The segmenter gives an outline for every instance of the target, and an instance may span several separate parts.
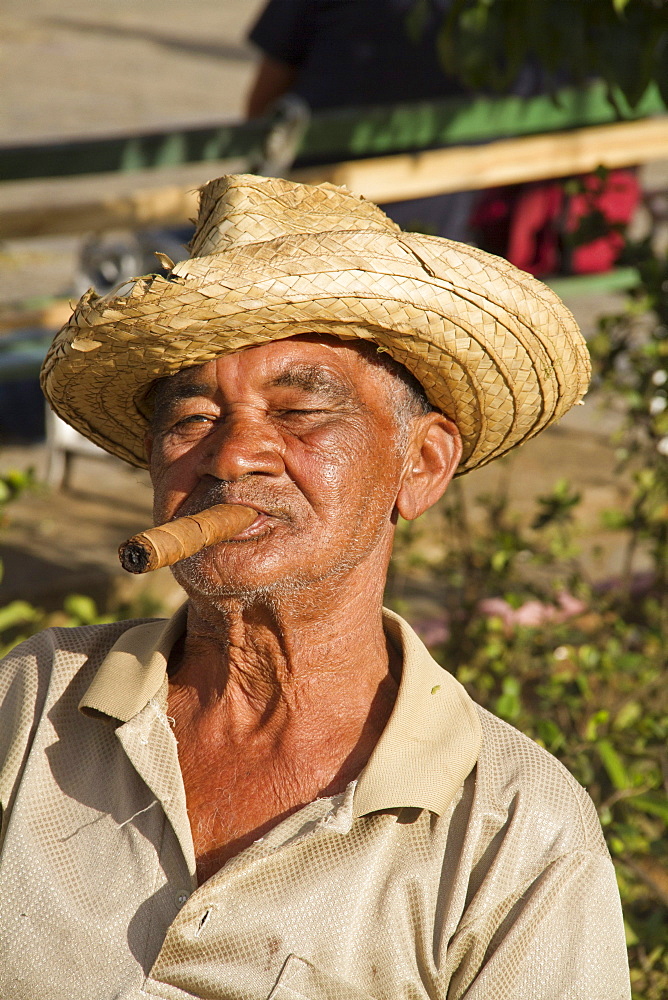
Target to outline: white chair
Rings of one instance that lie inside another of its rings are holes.
[[[81,455],[105,459],[109,457],[105,451],[85,438],[78,432],[59,418],[47,406],[46,413],[46,432],[47,454],[46,482],[55,490],[67,488],[71,471],[71,466],[74,456]]]

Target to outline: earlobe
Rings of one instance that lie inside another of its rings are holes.
[[[395,505],[400,516],[406,520],[414,520],[435,503],[443,495],[455,472],[461,458],[462,446],[460,434],[454,423],[440,413],[434,412],[416,420],[409,450],[408,459]]]

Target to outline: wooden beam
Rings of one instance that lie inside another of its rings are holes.
[[[152,168],[163,168],[184,164],[234,158],[247,160],[259,155],[269,122],[261,120],[252,122],[239,122],[186,129],[172,129],[143,134],[131,134],[9,146],[0,145],[0,177],[6,181],[114,172],[123,173]],[[604,110],[597,95],[592,95],[592,112],[600,115]]]
[[[345,185],[354,192],[381,203],[471,189],[477,189],[591,172],[600,166],[611,168],[636,165],[668,157],[668,116],[591,127],[564,132],[502,140],[484,145],[457,147],[346,162],[294,171],[290,178],[314,184],[325,181]],[[129,196],[109,198],[75,205],[0,211],[0,237],[7,239],[67,233],[97,232],[117,228],[135,229],[152,226],[181,224],[196,214],[197,193],[172,186],[140,190]]]
[[[611,168],[630,166],[668,157],[668,116],[649,119],[499,141],[480,146],[451,148],[347,162],[295,172],[290,176],[306,183],[329,182],[347,187],[373,201],[382,203],[471,189],[477,189],[591,172],[601,166]]]
[[[38,308],[16,309],[0,309],[0,332],[27,329],[44,329],[48,330],[60,328],[69,318],[72,312],[72,302],[62,299],[55,299],[47,304]],[[2,343],[0,339],[0,353],[2,350]]]
[[[314,112],[299,145],[298,159],[305,163],[338,161],[354,157],[388,155],[406,151],[458,145],[607,124],[619,120],[635,120],[668,110],[656,83],[651,83],[635,107],[630,107],[620,90],[613,88],[614,106],[609,98],[608,87],[601,79],[584,85],[560,88],[555,94],[541,94],[526,98],[515,95],[481,95],[347,108],[326,109]],[[237,158],[249,162],[261,162],[267,136],[273,124],[271,116],[250,122],[234,122],[152,132],[9,146],[0,144],[0,176],[5,181],[114,172],[122,173],[183,164]]]
[[[30,207],[0,211],[0,238],[13,239],[52,235],[102,232],[111,229],[128,229],[132,230],[157,226],[181,225],[189,219],[196,217],[198,201],[196,192],[175,186],[136,190],[133,194],[64,205],[57,205],[46,207]]]

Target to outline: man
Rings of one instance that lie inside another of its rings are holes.
[[[258,517],[232,540],[210,547],[176,566],[189,603],[172,620],[47,631],[17,648],[3,663],[0,680],[6,694],[0,731],[0,798],[3,808],[0,994],[4,1000],[203,997],[218,1000],[352,1000],[629,997],[623,933],[614,875],[590,799],[556,761],[526,738],[475,705],[455,679],[434,662],[406,623],[380,606],[396,517],[415,518],[441,495],[452,475],[490,460],[535,433],[581,397],[588,379],[587,356],[571,315],[548,289],[500,260],[440,239],[403,233],[374,206],[339,188],[239,175],[206,185],[190,260],[103,297],[85,295],[45,361],[43,384],[57,412],[113,453],[151,468],[158,523],[226,501],[253,507]]]
[[[417,8],[403,0],[367,0],[363,3],[351,3],[347,0],[268,0],[247,36],[261,55],[247,97],[247,116],[252,119],[267,114],[284,94],[295,95],[313,111],[435,100],[463,96],[469,91],[444,70],[437,43],[451,0],[426,0]],[[471,242],[470,218],[481,195],[476,191],[461,191],[383,205],[385,212],[400,226]],[[536,88],[533,69],[527,67],[514,90],[525,96]]]

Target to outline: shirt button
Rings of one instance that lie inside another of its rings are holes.
[[[176,894],[176,904],[178,908],[181,908],[187,901],[189,897],[189,894],[183,891]]]

